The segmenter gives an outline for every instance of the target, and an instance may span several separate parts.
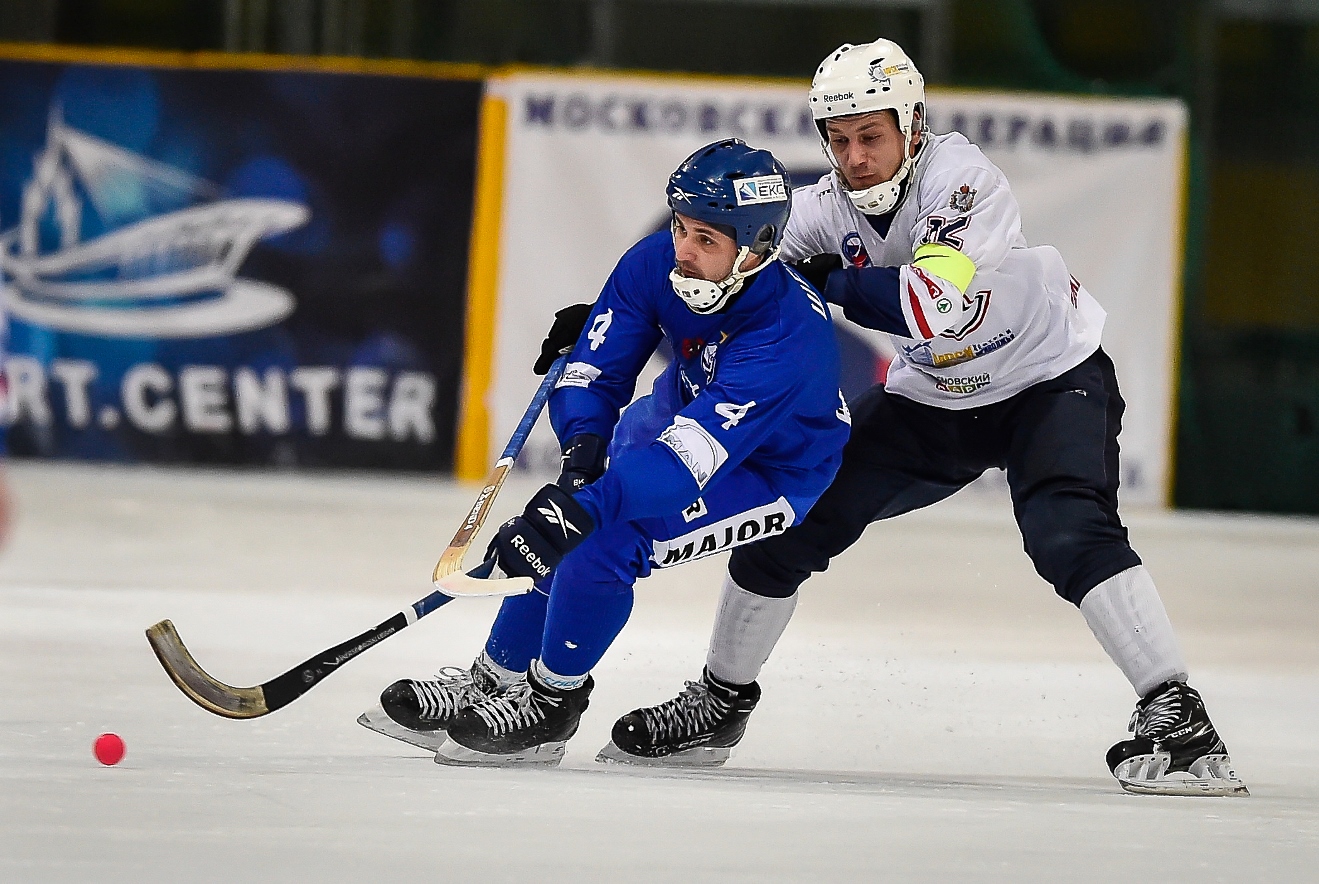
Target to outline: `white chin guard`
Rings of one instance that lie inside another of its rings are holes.
[[[881,215],[890,211],[897,205],[902,193],[902,183],[906,178],[913,162],[909,158],[900,168],[895,176],[890,180],[862,190],[845,190],[846,195],[855,207],[865,215]]]
[[[721,282],[684,277],[676,266],[670,273],[669,279],[674,291],[694,313],[703,315],[717,312],[725,307],[730,299],[742,289],[745,280],[767,266],[778,257],[777,248],[767,254],[761,262],[748,271],[734,271]],[[735,268],[741,266],[751,252],[745,245],[740,249],[733,265]]]

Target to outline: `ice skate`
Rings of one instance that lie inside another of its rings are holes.
[[[558,689],[545,684],[537,677],[534,664],[525,681],[520,681],[503,693],[462,709],[453,718],[448,728],[448,740],[439,747],[435,760],[442,764],[476,766],[521,766],[534,765],[555,766],[562,760],[567,740],[575,734],[582,714],[587,707],[593,681],[590,677],[577,689]]]
[[[1124,790],[1140,794],[1203,796],[1249,796],[1248,789],[1233,770],[1226,748],[1207,715],[1203,702],[1197,691],[1180,682],[1166,682],[1139,701],[1128,728],[1135,738],[1116,743],[1107,754],[1107,763]]]
[[[612,728],[612,741],[597,754],[597,762],[656,766],[717,767],[724,764],[743,735],[750,715],[759,700],[761,691],[757,683],[741,686],[723,683],[711,676],[706,668],[698,682],[687,681],[684,691],[675,698],[655,706],[635,710],[619,719]]]
[[[384,735],[432,751],[436,751],[446,738],[446,728],[458,710],[491,697],[505,688],[498,675],[486,662],[483,653],[468,670],[460,667],[442,667],[434,679],[425,680],[405,679],[394,682],[382,692],[379,705],[363,713],[358,719],[358,724]]]

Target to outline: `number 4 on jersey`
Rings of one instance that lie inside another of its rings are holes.
[[[719,415],[728,419],[720,426],[725,431],[737,426],[751,408],[757,404],[754,400],[743,405],[739,405],[732,403],[717,403],[714,407],[714,411]]]
[[[590,342],[590,350],[595,352],[604,342],[607,331],[612,323],[612,309],[608,309],[603,313],[598,315],[593,322],[591,327],[587,334],[587,338]]]

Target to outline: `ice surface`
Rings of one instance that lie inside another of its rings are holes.
[[[670,696],[699,673],[723,561],[699,562],[644,581],[632,621],[595,674],[599,686],[562,769],[547,771],[464,770],[438,767],[426,753],[360,728],[354,720],[392,679],[471,661],[498,602],[461,599],[379,646],[286,709],[255,722],[224,721],[193,706],[166,680],[141,631],[170,616],[202,665],[227,682],[253,685],[384,618],[424,593],[434,561],[470,504],[475,488],[436,480],[17,464],[9,469],[21,504],[20,526],[0,561],[0,880],[7,881],[999,881],[1306,881],[1319,872],[1319,520],[1129,512],[1133,541],[1158,581],[1199,687],[1254,797],[1245,800],[1138,797],[1120,792],[1102,763],[1109,744],[1122,737],[1134,698],[1073,609],[1053,596],[1025,559],[1006,503],[987,491],[879,526],[806,589],[796,617],[761,678],[766,693],[741,748],[724,770],[683,775],[594,764],[618,714]],[[125,737],[128,757],[114,769],[95,763],[90,744],[102,730]],[[516,510],[534,487],[522,479],[505,487],[495,515]]]

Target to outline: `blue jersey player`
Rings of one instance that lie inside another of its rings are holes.
[[[450,667],[433,680],[395,682],[381,696],[387,719],[364,716],[363,725],[421,745],[438,745],[437,761],[463,764],[556,764],[577,727],[593,686],[590,673],[631,615],[634,582],[653,568],[681,564],[787,530],[802,519],[837,471],[851,420],[838,388],[839,361],[828,309],[813,290],[776,258],[790,210],[788,175],[771,154],[730,139],[702,147],[672,174],[667,189],[672,229],[647,236],[621,258],[594,305],[550,401],[551,421],[565,452],[561,478],[534,495],[522,515],[503,525],[490,548],[500,574],[537,579],[536,591],[504,601],[484,650],[469,671]],[[749,716],[759,692],[721,684],[708,675],[693,689]],[[637,377],[664,337],[674,357],[649,394],[630,405]]]

